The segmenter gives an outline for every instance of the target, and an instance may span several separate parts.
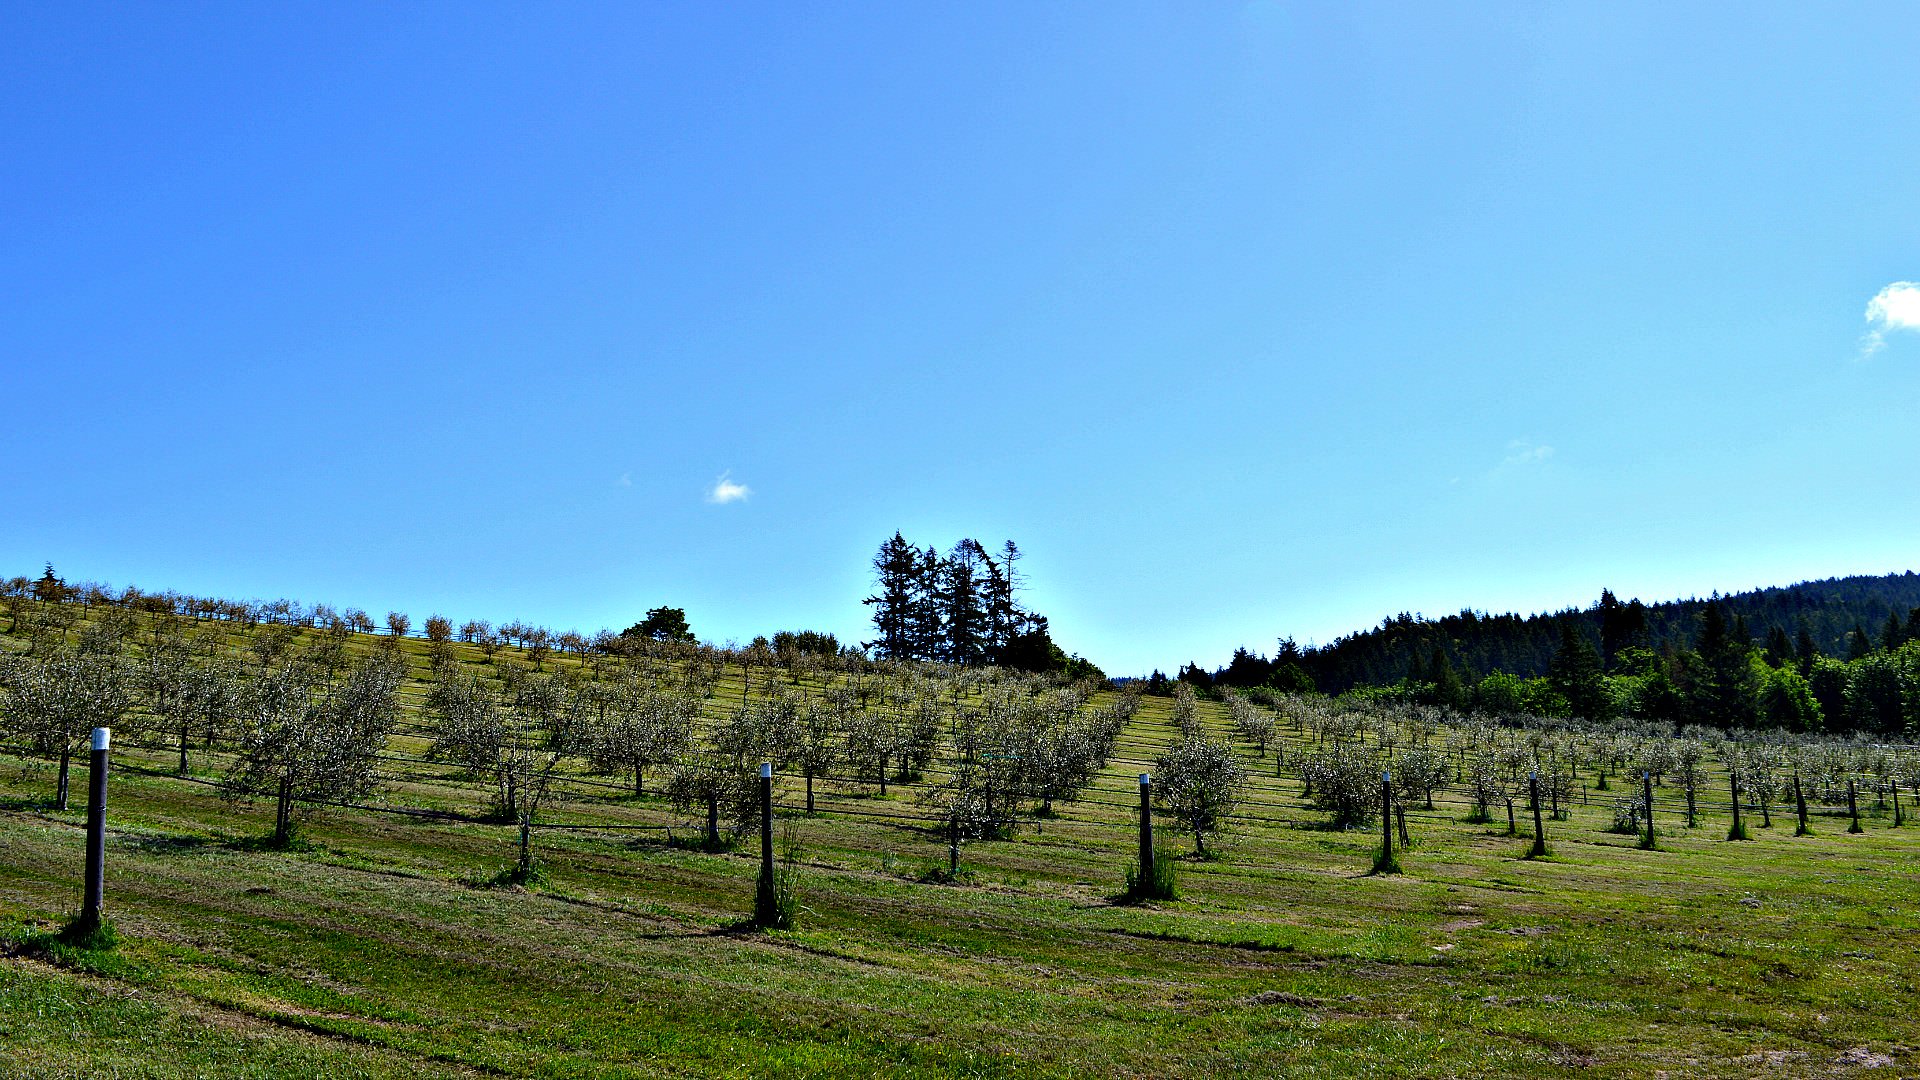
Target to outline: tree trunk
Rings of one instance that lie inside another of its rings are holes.
[[[71,752],[70,744],[63,744],[60,756],[56,795],[56,810],[63,811],[68,810],[69,796],[69,779]]]
[[[644,766],[636,764],[634,768],[634,784],[633,793],[636,798],[644,795],[644,788],[643,784],[644,774]]]
[[[707,812],[706,835],[708,846],[719,847],[717,793],[710,790],[707,794]]]
[[[519,843],[519,851],[516,872],[516,877],[524,883],[531,875],[531,811],[530,809],[520,818]]]
[[[1506,800],[1506,805],[1509,821],[1509,829],[1508,836],[1517,836],[1517,825],[1515,815],[1515,808],[1514,801],[1510,798]]]
[[[806,813],[811,816],[815,813],[815,806],[812,771],[808,770],[805,774],[806,804]]]
[[[184,776],[189,773],[188,746],[190,732],[188,724],[183,724],[180,730],[179,745],[179,753],[178,774]]]
[[[291,834],[290,810],[292,798],[292,777],[283,775],[279,783],[276,800],[276,821],[273,842],[276,847],[284,847],[290,842]]]

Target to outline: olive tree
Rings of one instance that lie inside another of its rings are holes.
[[[425,635],[430,645],[430,653],[433,663],[438,664],[450,661],[452,657],[451,641],[454,635],[453,623],[447,617],[437,614],[428,617],[424,625]]]
[[[704,837],[708,848],[718,849],[728,844],[721,832],[722,823],[726,823],[728,836],[735,840],[759,823],[760,807],[757,768],[745,758],[732,754],[708,739],[694,747],[676,762],[667,782],[667,792],[678,812],[687,813],[705,809]]]
[[[857,778],[877,784],[881,795],[885,796],[890,771],[900,752],[903,740],[899,715],[890,709],[882,708],[857,708],[848,719],[844,732],[844,755],[850,769]]]
[[[1687,828],[1693,828],[1696,824],[1697,795],[1705,780],[1706,747],[1696,739],[1680,739],[1671,746],[1672,761],[1676,777],[1684,789],[1687,807]]]
[[[293,663],[264,673],[250,684],[239,714],[235,743],[236,755],[222,784],[230,798],[250,800],[266,794],[275,798],[276,814],[271,843],[282,847],[292,840],[299,814],[327,803],[363,796],[376,786],[375,767],[399,716],[397,693],[403,675],[399,666],[384,658],[373,658],[351,667],[338,682],[324,679],[312,669]]]
[[[1018,720],[1012,731],[1016,747],[1013,752],[1020,765],[1020,789],[1026,797],[1040,799],[1039,816],[1052,816],[1054,802],[1072,802],[1092,783],[1110,758],[1119,731],[1103,715],[1080,712],[1078,695],[1062,693],[1031,700],[1014,714]]]
[[[1418,747],[1403,751],[1395,757],[1391,770],[1393,782],[1403,800],[1407,802],[1420,801],[1426,810],[1434,810],[1433,796],[1436,792],[1445,786],[1451,771],[1443,754],[1430,748]]]
[[[1366,824],[1380,808],[1381,771],[1378,756],[1363,744],[1337,741],[1307,756],[1301,763],[1302,779],[1312,790],[1311,799],[1318,808],[1330,814],[1332,827],[1346,829]]]
[[[1492,807],[1497,803],[1509,802],[1511,794],[1508,784],[1510,774],[1503,769],[1496,753],[1488,751],[1475,754],[1466,765],[1466,783],[1473,798],[1473,808],[1467,820],[1476,823],[1492,822]]]
[[[841,756],[845,713],[835,705],[830,695],[826,700],[809,700],[804,703],[799,714],[795,740],[792,750],[792,763],[804,776],[807,814],[815,813],[814,783],[816,776],[830,773]]]
[[[7,731],[24,742],[30,753],[59,760],[55,804],[56,810],[67,810],[71,759],[74,748],[97,727],[110,727],[119,721],[132,705],[132,680],[127,666],[118,656],[60,648],[36,657],[17,659],[0,668],[0,688],[5,694],[0,706]]]
[[[1274,739],[1278,723],[1273,713],[1257,706],[1245,696],[1235,695],[1228,700],[1231,722],[1237,734],[1255,747],[1256,756],[1264,757],[1268,746]]]
[[[1157,760],[1154,791],[1165,807],[1196,839],[1196,851],[1204,857],[1206,836],[1223,828],[1229,815],[1240,799],[1246,783],[1247,773],[1230,746],[1198,733],[1182,738]]]
[[[1184,737],[1200,733],[1196,696],[1190,683],[1178,681],[1172,689],[1172,717],[1176,726]]]
[[[166,735],[177,741],[179,775],[189,774],[189,741],[197,734],[205,745],[211,745],[224,722],[238,709],[243,689],[237,672],[227,663],[214,658],[197,656],[180,641],[157,642],[148,652],[141,673],[149,710],[155,724],[154,736]]]
[[[449,672],[436,684],[426,703],[435,720],[435,737],[429,753],[432,757],[452,760],[475,777],[495,782],[494,809],[503,817],[508,815],[514,799],[505,787],[510,777],[498,767],[508,738],[507,720],[498,697],[484,682],[467,672]]]
[[[510,698],[503,702],[478,679],[464,672],[452,672],[438,684],[428,704],[439,720],[433,754],[453,759],[473,774],[491,780],[493,811],[496,819],[516,822],[519,828],[518,860],[507,880],[523,882],[533,874],[532,831],[539,810],[551,791],[554,774],[568,755],[589,747],[593,703],[589,697],[578,693],[560,676],[517,675],[511,682]]]
[[[639,679],[627,679],[615,684],[605,707],[586,735],[587,757],[596,768],[632,773],[634,796],[644,795],[646,769],[671,764],[689,743],[699,702],[681,692],[653,688]]]

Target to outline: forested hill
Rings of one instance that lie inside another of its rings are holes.
[[[1529,616],[1482,614],[1468,611],[1434,620],[1403,613],[1371,629],[1344,636],[1324,646],[1302,650],[1297,661],[1322,692],[1338,693],[1361,684],[1392,684],[1429,663],[1436,645],[1444,650],[1455,670],[1475,674],[1501,671],[1524,676],[1545,675],[1561,640],[1561,624],[1573,620],[1603,652],[1616,644],[1694,647],[1706,604],[1717,600],[1732,623],[1743,622],[1754,645],[1765,645],[1776,628],[1796,643],[1803,629],[1823,654],[1847,656],[1851,631],[1860,628],[1876,646],[1881,643],[1890,617],[1900,620],[1910,636],[1920,603],[1920,574],[1908,573],[1836,578],[1739,593],[1642,605],[1638,600]],[[1236,657],[1236,667],[1260,662],[1250,657]]]

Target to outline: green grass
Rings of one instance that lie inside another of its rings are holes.
[[[264,824],[180,781],[124,774],[116,780],[108,900],[122,937],[112,967],[87,971],[23,948],[0,964],[2,1042],[28,1075],[242,1076],[281,1075],[891,1075],[1399,1075],[1750,1075],[1752,1054],[1780,1053],[1814,1073],[1856,1046],[1909,1059],[1916,935],[1911,830],[1795,839],[1778,829],[1737,846],[1678,836],[1653,853],[1604,833],[1599,808],[1576,808],[1551,861],[1525,861],[1500,830],[1464,825],[1460,805],[1415,816],[1423,842],[1394,877],[1367,877],[1373,836],[1245,824],[1211,861],[1183,861],[1181,900],[1134,908],[1110,902],[1134,845],[1130,830],[1064,824],[1102,819],[1102,809],[1070,806],[1062,823],[1009,841],[968,845],[972,885],[919,885],[916,872],[945,855],[940,839],[830,813],[794,821],[806,845],[804,915],[795,931],[741,933],[752,902],[756,860],[591,832],[542,837],[546,881],[521,889],[475,888],[513,858],[510,828],[420,823],[343,810],[311,825],[307,851],[269,852],[233,841]],[[17,941],[50,930],[73,901],[81,852],[81,813],[0,812],[0,909]],[[568,807],[571,816],[636,812],[612,803]],[[1274,785],[1287,819],[1311,820]]]
[[[1165,701],[1148,701],[1092,796],[1009,840],[967,843],[961,880],[941,884],[948,849],[939,833],[851,813],[918,813],[909,792],[820,783],[820,815],[801,817],[797,782],[778,793],[799,852],[793,929],[750,929],[759,851],[700,852],[662,830],[540,832],[538,881],[488,887],[516,858],[512,826],[335,810],[311,822],[295,850],[263,850],[272,807],[228,804],[205,786],[124,769],[113,778],[107,899],[119,940],[111,949],[55,951],[47,942],[78,902],[84,807],[56,814],[39,803],[48,775],[17,759],[0,758],[0,1074],[25,1077],[854,1076],[1654,1076],[1837,1075],[1886,1054],[1889,1076],[1918,1071],[1920,833],[1868,818],[1866,833],[1849,836],[1829,807],[1815,836],[1795,838],[1784,817],[1739,844],[1716,829],[1678,830],[1663,806],[1659,851],[1610,832],[1612,798],[1598,794],[1553,827],[1553,858],[1530,860],[1499,821],[1475,825],[1458,790],[1407,816],[1418,845],[1396,852],[1401,874],[1370,875],[1378,834],[1320,830],[1295,781],[1257,767],[1251,805],[1211,859],[1180,858],[1178,900],[1117,903],[1138,843],[1129,797],[1139,766],[1172,736]],[[581,786],[552,819],[610,825],[680,824],[659,800]],[[382,804],[476,812],[481,796],[449,770],[426,766],[378,796]],[[169,753],[127,745],[118,761],[167,769]]]

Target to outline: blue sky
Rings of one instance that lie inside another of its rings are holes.
[[[1648,599],[1920,566],[1920,288],[1920,169],[1920,21],[1911,5],[852,5],[6,5],[0,7],[0,366],[11,407],[0,429],[0,568],[228,595],[615,629],[664,602],[716,642],[802,626],[862,637],[871,553],[896,528],[920,543],[1013,538],[1058,642],[1119,674],[1336,636],[1398,611],[1537,610],[1590,602],[1602,586]]]

